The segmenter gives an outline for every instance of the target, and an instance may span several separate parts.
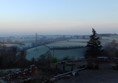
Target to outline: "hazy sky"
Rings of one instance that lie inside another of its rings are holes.
[[[118,33],[118,0],[0,0],[0,34],[21,34],[21,33],[25,34],[36,33],[36,32],[40,34],[87,34],[91,33],[91,29],[92,27],[96,29],[98,33]]]

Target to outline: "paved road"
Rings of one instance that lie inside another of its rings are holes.
[[[118,70],[112,70],[111,66],[107,64],[101,65],[101,68],[98,70],[85,70],[80,72],[79,76],[74,76],[76,77],[72,76],[74,77],[70,77],[70,79],[64,79],[60,80],[57,82],[55,83],[118,83]]]

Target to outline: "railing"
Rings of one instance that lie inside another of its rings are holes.
[[[48,80],[45,80],[43,83],[53,82],[58,80],[69,75],[72,76],[76,76],[76,74],[77,74],[81,71],[87,69],[87,67],[83,67],[85,68],[78,69],[64,73],[57,75]]]

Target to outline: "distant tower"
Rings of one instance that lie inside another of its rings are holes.
[[[35,45],[37,45],[38,44],[37,39],[38,38],[38,34],[36,32],[35,37]]]

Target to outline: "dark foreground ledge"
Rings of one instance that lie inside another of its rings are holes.
[[[106,66],[106,64],[104,64],[104,66],[103,64],[99,70],[85,70],[80,72],[79,75],[80,76],[73,76],[68,79],[62,79],[54,83],[118,83],[118,70],[114,70],[110,67],[112,66]]]

